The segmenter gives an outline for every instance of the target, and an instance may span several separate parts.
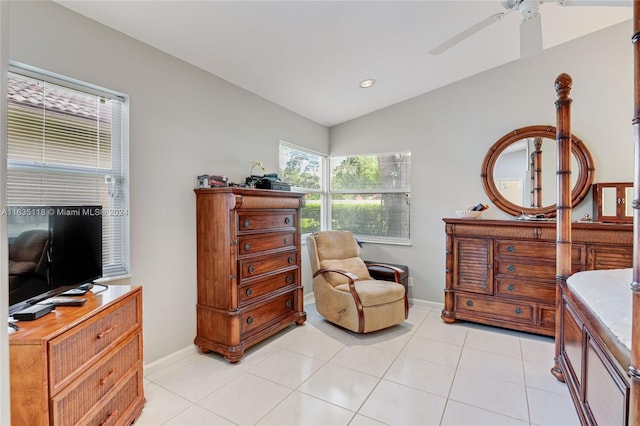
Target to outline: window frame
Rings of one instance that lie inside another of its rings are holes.
[[[409,205],[409,235],[407,238],[401,237],[383,237],[368,235],[362,235],[356,234],[359,241],[376,244],[399,245],[407,246],[411,245],[411,207],[410,203],[411,195],[411,191],[410,182],[407,182],[408,188],[396,189],[384,189],[380,188],[373,190],[331,190],[331,159],[338,157],[361,157],[380,156],[400,154],[406,154],[411,155],[411,150],[406,150],[391,152],[364,154],[337,155],[333,156],[319,153],[315,151],[293,144],[284,141],[280,141],[279,150],[284,146],[288,149],[294,150],[321,157],[321,188],[317,189],[296,187],[292,186],[292,190],[307,193],[319,193],[321,206],[320,210],[321,218],[320,230],[331,230],[332,206],[332,194],[406,194]],[[306,240],[308,233],[302,235],[303,244]],[[283,168],[283,164],[279,164],[279,169]]]
[[[320,167],[320,188],[308,188],[295,186],[291,185],[291,190],[307,194],[311,193],[316,194],[320,194],[320,230],[326,230],[329,221],[326,212],[326,195],[328,186],[326,181],[328,162],[328,155],[284,141],[280,141],[279,144],[279,155],[282,147],[292,150],[319,157]],[[306,237],[312,233],[309,232],[301,234],[302,240],[304,243],[306,241]],[[283,165],[279,163],[279,170],[283,170]]]
[[[331,160],[337,158],[387,156],[402,154],[407,154],[411,156],[411,150],[401,150],[401,151],[369,153],[365,154],[350,154],[332,155],[328,156],[328,162],[327,178],[328,184],[327,199],[328,217],[330,223],[332,218],[331,209],[334,194],[406,194],[409,207],[409,237],[385,237],[361,234],[356,234],[359,241],[369,243],[410,246],[411,244],[411,189],[410,180],[405,183],[409,186],[401,189],[386,189],[380,188],[368,190],[357,190],[353,189],[343,190],[336,190],[332,188],[331,181],[332,176],[331,171]],[[327,229],[331,229],[330,224]]]
[[[96,280],[102,282],[131,277],[130,250],[130,224],[129,151],[130,141],[129,128],[130,100],[128,95],[52,72],[14,61],[9,61],[8,73],[43,81],[77,91],[118,101],[120,108],[120,123],[111,122],[112,134],[117,134],[120,140],[118,147],[111,146],[111,163],[110,168],[100,167],[99,163],[94,167],[48,163],[6,159],[7,173],[11,170],[44,171],[54,171],[85,176],[93,174],[105,177],[105,183],[108,177],[118,180],[117,189],[122,192],[120,212],[115,214],[121,216],[121,229],[115,229],[111,236],[122,253],[118,262],[103,265],[103,278]],[[117,238],[119,231],[121,236]]]

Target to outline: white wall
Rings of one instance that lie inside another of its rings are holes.
[[[278,141],[284,140],[322,152],[328,152],[328,129],[194,67],[74,13],[53,2],[10,2],[10,59],[128,94],[131,101],[130,139],[131,239],[132,283],[143,285],[143,298],[145,363],[192,344],[195,334],[196,274],[195,249],[195,177],[202,173],[224,174],[236,183],[249,174],[252,160],[262,160],[268,172],[278,170]]]
[[[519,127],[540,124],[556,125],[554,79],[563,71],[573,76],[572,132],[583,141],[592,154],[596,168],[595,182],[618,181],[632,181],[633,163],[633,138],[631,120],[633,113],[633,69],[631,37],[633,27],[627,22],[549,50],[529,59],[516,61],[465,80],[331,128],[331,155],[355,154],[410,149],[412,153],[412,175],[411,248],[366,244],[362,252],[366,258],[408,265],[415,282],[409,294],[418,299],[442,302],[445,282],[445,239],[443,217],[452,217],[456,209],[463,209],[481,202],[490,203],[482,188],[480,174],[481,165],[488,150],[499,138]],[[574,220],[592,211],[590,197],[574,210]],[[483,216],[487,218],[510,218],[493,205]]]

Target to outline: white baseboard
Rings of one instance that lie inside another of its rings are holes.
[[[199,351],[196,345],[192,344],[184,348],[171,353],[161,358],[144,365],[143,367],[144,375],[147,376],[157,371],[161,370],[174,363],[184,360],[184,358],[191,356],[199,352]]]

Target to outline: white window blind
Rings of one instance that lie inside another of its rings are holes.
[[[362,241],[373,241],[405,243],[410,239],[410,210],[411,152],[406,152],[368,155],[338,156],[330,156],[330,191],[331,229],[343,229],[353,231]]]
[[[101,205],[103,220],[103,276],[128,274],[128,204],[126,124],[127,98],[80,83],[61,81],[46,75],[36,75],[30,70],[23,75],[18,68],[8,74],[8,139],[7,206]]]

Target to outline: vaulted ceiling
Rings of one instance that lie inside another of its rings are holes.
[[[520,58],[519,39],[520,15],[516,10],[438,55],[428,53],[436,46],[494,14],[506,11],[499,0],[393,1],[76,1],[57,0],[59,4],[174,56],[321,124],[332,126],[413,97]],[[632,7],[593,6],[593,2],[619,4],[614,0],[566,0],[577,5],[563,7],[552,1],[541,3],[540,8],[544,49],[549,48],[632,18]],[[376,84],[365,90],[358,85],[365,79],[375,79]]]

